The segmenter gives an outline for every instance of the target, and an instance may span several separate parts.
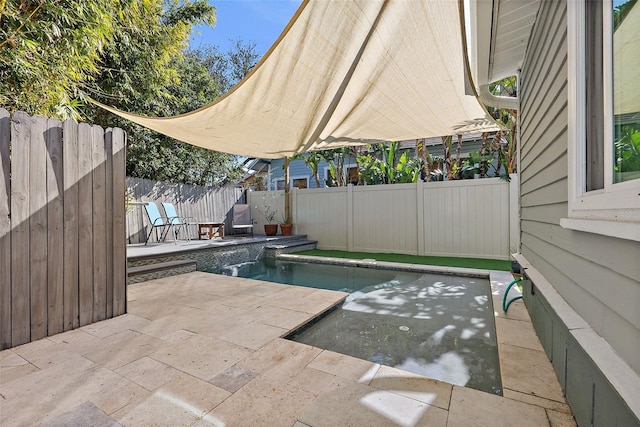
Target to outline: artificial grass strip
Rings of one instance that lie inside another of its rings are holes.
[[[379,261],[442,266],[472,268],[491,270],[511,271],[511,266],[510,261],[488,259],[426,256],[409,255],[405,254],[383,253],[352,252],[333,250],[316,250],[301,251],[296,254],[326,257],[331,257],[353,259],[374,259]]]

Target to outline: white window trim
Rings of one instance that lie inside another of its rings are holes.
[[[353,163],[345,163],[343,167],[343,179],[347,180],[345,179],[349,176],[348,175],[347,173],[349,168],[357,168],[359,167],[357,163],[357,162]],[[329,171],[330,167],[325,165],[324,170],[324,174],[323,178],[326,180],[327,179],[329,175]],[[321,181],[322,185],[326,188],[326,181]]]
[[[605,106],[605,151],[604,155],[605,173],[605,189],[586,192],[586,134],[585,125],[586,109],[584,100],[586,96],[584,63],[585,59],[585,12],[584,1],[569,1],[567,6],[568,26],[568,183],[568,218],[563,218],[560,223],[562,227],[582,231],[626,239],[640,241],[640,179],[613,184],[613,153],[611,136],[613,131],[612,89],[611,85],[605,85],[604,92]],[[611,72],[612,44],[605,39],[604,44],[604,82],[611,82],[612,78]],[[612,35],[611,23],[612,5],[611,0],[605,0],[603,6],[605,27],[602,34]]]
[[[283,190],[278,190],[278,184],[285,181],[284,178],[276,178],[273,180],[274,184],[273,191],[281,191]]]
[[[307,187],[305,188],[309,188],[309,176],[302,175],[300,176],[290,176],[290,188],[293,188],[293,184],[294,180],[302,180],[302,179],[306,180],[307,184]]]

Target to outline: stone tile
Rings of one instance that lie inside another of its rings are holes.
[[[175,344],[170,345],[151,355],[152,358],[163,363],[207,381],[211,379],[251,353],[251,351],[226,342],[207,337],[197,335]]]
[[[522,300],[518,300],[512,303],[509,307],[506,313],[502,310],[502,297],[494,297],[493,302],[497,318],[501,318],[531,322],[530,316],[524,303]]]
[[[287,384],[283,384],[265,377],[259,376],[230,397],[205,416],[204,420],[219,425],[271,426],[292,426],[314,398],[313,394]]]
[[[292,385],[309,392],[317,396],[325,392],[335,388],[334,383],[335,376],[331,374],[308,367],[307,367],[291,379],[288,383]]]
[[[447,423],[447,411],[416,400],[361,384],[350,384],[320,395],[312,403],[299,419],[302,423],[316,427],[331,426],[419,426],[423,425],[445,427]]]
[[[182,329],[182,325],[179,323],[182,318],[181,315],[172,314],[158,319],[151,320],[143,326],[134,330],[142,334],[151,336],[162,339]]]
[[[70,389],[74,381],[79,381],[81,376],[88,370],[95,368],[95,365],[87,359],[80,359],[72,369],[66,365],[56,365],[43,370],[38,370],[28,375],[23,377],[21,381],[4,382],[0,383],[0,392],[6,399],[16,399],[24,396],[28,399],[30,394],[32,394],[38,390],[51,389],[51,395],[55,396],[55,390],[69,385]]]
[[[39,370],[35,365],[27,363],[22,365],[6,368],[0,369],[0,384],[7,384],[12,381],[20,379],[33,373]]]
[[[544,352],[503,344],[499,344],[502,380],[503,388],[559,402],[564,402],[564,397],[552,366]]]
[[[242,294],[264,297],[263,301],[266,303],[267,301],[276,300],[280,297],[290,298],[280,294],[283,290],[287,290],[286,294],[293,295],[295,294],[299,296],[305,294],[308,288],[298,287],[294,287],[296,290],[289,289],[290,285],[282,285],[265,282],[253,281],[251,282],[247,282],[247,286],[244,286],[241,291]],[[303,290],[298,291],[298,288]]]
[[[182,315],[176,317],[176,325],[185,330],[207,337],[216,338],[227,333],[231,330],[240,326],[251,322],[252,318],[250,311],[232,307],[220,306],[218,310],[214,312],[201,311],[188,316]]]
[[[15,347],[11,349],[13,352],[22,356],[30,354],[30,353],[39,351],[43,349],[51,346],[55,344],[55,342],[48,338],[45,338],[38,340]]]
[[[232,366],[209,381],[212,384],[231,393],[234,393],[258,375],[251,371],[240,368],[236,366]]]
[[[29,364],[29,362],[23,357],[11,351],[5,351],[1,360],[0,358],[0,372],[4,372],[6,368],[7,369]]]
[[[401,395],[410,398],[447,410],[449,409],[452,385],[447,383],[435,380],[387,366],[381,366],[371,381],[369,385],[378,389],[387,391]]]
[[[134,330],[142,327],[149,323],[149,320],[132,314],[125,314],[116,317],[81,327],[80,330],[86,332],[99,338],[105,338],[119,332],[131,329]]]
[[[292,426],[295,427],[313,427],[311,426],[310,426],[299,421],[298,421]]]
[[[12,350],[8,349],[4,349],[6,350],[0,350],[0,362],[1,362],[6,358],[14,354]]]
[[[365,384],[368,384],[374,376],[380,366],[379,364],[326,350],[323,350],[309,365],[309,367],[346,379]]]
[[[527,348],[538,351],[544,351],[538,337],[535,332],[531,323],[517,320],[513,320],[501,318],[495,318],[497,339],[500,344],[507,344]]]
[[[230,392],[193,376],[184,373],[177,376],[162,386],[159,390],[179,399],[184,404],[197,409],[202,417],[230,396]]]
[[[226,333],[218,337],[218,339],[224,341],[238,345],[250,349],[257,350],[274,339],[286,334],[289,330],[258,323],[250,323],[232,329]]]
[[[249,370],[274,380],[286,383],[306,367],[322,350],[314,347],[279,338],[271,342],[237,364],[238,367]]]
[[[129,331],[125,331],[126,338],[122,339],[117,339],[117,333],[112,337],[117,340],[110,345],[105,342],[104,347],[89,353],[84,356],[96,363],[111,369],[116,369],[143,357],[147,356],[170,344],[156,338]]]
[[[572,415],[564,412],[558,412],[553,410],[547,409],[547,415],[550,423],[550,427],[576,427],[577,423]]]
[[[181,401],[180,399],[161,390],[158,390],[149,397],[125,413],[121,410],[112,415],[122,426],[160,426],[185,427],[190,426],[196,422],[201,418],[200,411]]]
[[[183,330],[179,330],[163,337],[164,340],[170,343],[176,343],[181,342],[196,335],[196,334],[193,333],[188,331]]]
[[[119,386],[95,394],[89,397],[89,400],[104,412],[110,416],[125,407],[129,405],[136,406],[141,402],[150,396],[152,392],[133,382],[127,380]]]
[[[138,384],[148,390],[153,391],[175,377],[181,374],[181,372],[169,366],[148,357],[143,357],[120,368],[115,371],[119,374]]]
[[[68,411],[45,423],[41,424],[42,427],[78,426],[107,427],[118,427],[119,425],[116,421],[100,410],[100,409],[90,402],[86,402]]]
[[[287,329],[289,330],[293,330],[305,323],[313,317],[306,313],[285,308],[266,305],[262,305],[254,310],[256,314],[256,322]]]
[[[254,310],[262,304],[263,298],[262,296],[251,295],[247,294],[240,294],[238,295],[232,295],[222,298],[220,302],[222,306],[223,305],[237,308],[241,308],[247,310]]]
[[[22,357],[35,366],[40,369],[45,369],[54,365],[61,365],[74,366],[77,364],[82,364],[84,357],[76,352],[70,351],[70,346],[65,343],[58,343],[41,348],[37,348],[22,352]]]
[[[507,399],[491,394],[463,387],[453,386],[447,427],[484,427],[488,426],[503,427],[540,427],[549,426],[545,410],[539,407]]]
[[[156,320],[172,314],[182,314],[187,315],[195,309],[174,304],[168,301],[164,302],[155,302],[151,303],[145,300],[138,301],[128,301],[127,306],[128,312],[149,320]]]
[[[314,314],[314,315],[325,311],[339,303],[349,295],[346,293],[331,291],[316,290],[316,291],[308,295],[295,303],[291,308],[296,310]]]
[[[503,397],[514,400],[542,407],[546,409],[550,409],[555,411],[560,412],[571,414],[571,410],[567,403],[552,400],[551,400],[529,394],[523,393],[508,389],[503,389]]]
[[[21,381],[14,381],[8,385],[18,384],[21,388],[22,393],[17,393],[13,390],[5,395],[3,387],[2,393],[7,399],[0,414],[0,425],[35,425],[46,422],[69,410],[87,401],[89,397],[119,387],[127,380],[107,369],[96,367],[88,369],[80,367],[75,371],[67,367],[55,367],[39,371],[25,378]]]
[[[87,353],[100,348],[104,343],[101,339],[80,329],[73,329],[75,330],[66,331],[48,338],[58,344],[64,344],[67,346],[68,350],[83,355]]]

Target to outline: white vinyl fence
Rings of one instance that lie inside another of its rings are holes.
[[[518,176],[514,174],[510,184],[497,178],[477,180],[367,186],[352,186],[322,189],[292,189],[291,194],[291,211],[295,234],[307,234],[310,239],[317,240],[320,249],[407,254],[508,259],[511,252],[515,252],[519,246],[518,209]],[[260,209],[265,203],[277,208],[279,212],[284,212],[284,191],[274,192],[249,192],[249,198],[259,231],[264,221],[260,214]]]

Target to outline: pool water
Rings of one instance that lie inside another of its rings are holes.
[[[290,334],[288,339],[412,372],[458,385],[469,387],[500,395],[502,393],[493,308],[490,296],[490,282],[486,279],[430,274],[274,260],[260,260],[256,262],[225,267],[218,273],[281,283],[351,292],[342,305]]]

